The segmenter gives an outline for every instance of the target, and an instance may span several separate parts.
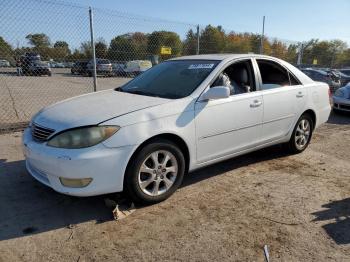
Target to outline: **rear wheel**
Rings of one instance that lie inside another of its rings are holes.
[[[299,119],[293,131],[292,135],[288,144],[288,147],[292,154],[293,153],[300,153],[302,152],[306,149],[310,142],[312,136],[313,128],[314,123],[313,123],[312,119],[309,114],[303,114]]]
[[[177,188],[181,185],[185,170],[185,159],[180,149],[175,144],[170,141],[162,139],[159,139],[143,147],[130,162],[126,173],[125,182],[125,186],[127,193],[135,202],[147,204],[157,203],[166,199],[175,192]]]

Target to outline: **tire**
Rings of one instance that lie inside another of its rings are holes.
[[[313,131],[314,124],[312,119],[310,115],[308,114],[303,114],[298,120],[296,125],[295,126],[289,142],[288,141],[287,147],[290,152],[290,153],[295,154],[303,152],[308,146],[311,140]]]
[[[134,202],[142,204],[152,204],[160,202],[171,196],[177,189],[181,185],[185,171],[185,160],[182,152],[173,142],[163,139],[157,139],[141,148],[129,162],[125,177],[124,187],[127,194]],[[140,171],[142,166],[146,172]],[[157,164],[153,159],[157,159],[158,165]],[[166,155],[168,160],[165,160]]]

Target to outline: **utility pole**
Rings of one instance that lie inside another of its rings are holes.
[[[197,25],[197,43],[196,54],[199,55],[200,40],[200,36],[199,25]]]
[[[304,44],[302,43],[300,43],[299,50],[298,54],[297,65],[301,65],[302,63],[303,52],[304,48]]]
[[[265,16],[263,16],[262,32],[261,38],[260,49],[260,54],[263,54],[264,53],[264,49],[263,47],[264,43],[264,39],[265,23]]]
[[[96,63],[96,57],[95,48],[94,39],[93,22],[93,16],[92,9],[93,8],[89,7],[89,12],[90,30],[91,44],[93,60],[93,73],[92,71],[93,77],[93,86],[94,90],[92,91],[96,92],[97,88],[97,80]]]

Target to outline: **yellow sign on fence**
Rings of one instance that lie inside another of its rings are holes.
[[[172,54],[172,50],[171,47],[162,46],[161,49],[161,55],[171,55]]]
[[[313,59],[313,65],[317,65],[318,64],[318,60],[317,59]]]

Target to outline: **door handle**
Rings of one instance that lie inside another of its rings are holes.
[[[305,95],[301,92],[298,92],[296,96],[297,98],[301,98]]]
[[[258,106],[262,105],[262,102],[258,100],[254,100],[253,103],[250,104],[250,107],[255,108],[256,107],[260,107]]]

